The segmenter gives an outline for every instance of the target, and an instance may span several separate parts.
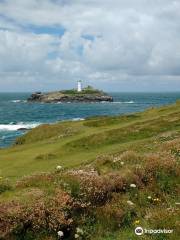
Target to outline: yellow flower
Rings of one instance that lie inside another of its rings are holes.
[[[155,202],[159,202],[162,201],[158,198],[154,198],[153,201]]]
[[[140,222],[140,220],[135,220],[134,223],[136,225],[138,225]]]

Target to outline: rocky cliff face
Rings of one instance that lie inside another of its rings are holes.
[[[33,93],[28,99],[28,101],[35,102],[53,103],[54,102],[100,102],[104,101],[111,102],[113,101],[113,98],[107,94],[101,91],[99,91],[91,93],[82,93],[84,92],[79,93],[75,93],[67,94],[63,92],[65,91],[58,91],[60,92],[56,92],[44,93],[44,94],[40,92]]]

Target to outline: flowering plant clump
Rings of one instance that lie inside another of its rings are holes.
[[[25,229],[28,231],[37,232],[45,229],[51,232],[57,232],[58,236],[62,238],[64,233],[58,229],[65,228],[71,228],[73,220],[69,214],[70,210],[72,207],[72,201],[70,196],[66,193],[62,191],[58,190],[58,191],[54,197],[48,200],[44,201],[43,199],[39,199],[35,204],[31,205],[25,205],[13,202],[8,204],[2,204],[0,207],[0,236],[4,236],[8,237],[13,231],[18,235],[26,234],[23,229]]]
[[[60,165],[58,165],[57,167],[56,165],[56,170],[59,171],[60,171],[64,168]]]
[[[85,203],[97,205],[105,203],[110,197],[111,191],[111,186],[109,183],[108,179],[105,178],[97,175],[96,172],[90,172],[80,171],[82,172],[76,171],[78,172],[71,172],[70,175],[73,175],[78,183],[79,183],[79,186],[77,198],[79,198],[82,203],[84,202]]]
[[[119,160],[124,163],[124,162],[127,163],[135,164],[135,163],[139,162],[139,161],[141,158],[139,154],[138,155],[135,151],[129,150],[128,151],[124,151],[119,157]]]
[[[136,184],[130,184],[131,189],[132,188],[136,188]]]
[[[58,231],[57,234],[59,238],[65,237],[64,236],[64,235],[63,231]]]
[[[158,198],[154,198],[153,201],[154,204],[157,204],[161,202],[162,201]]]

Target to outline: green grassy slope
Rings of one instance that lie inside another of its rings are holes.
[[[174,106],[148,110],[142,113],[138,113],[133,115],[116,117],[102,117],[76,122],[67,122],[51,125],[43,125],[36,128],[17,140],[18,145],[4,150],[5,149],[0,150],[0,164],[1,174],[3,177],[14,178],[18,178],[28,174],[39,172],[51,171],[58,165],[62,165],[65,167],[73,167],[95,159],[98,153],[107,153],[115,150],[122,146],[122,144],[126,145],[134,141],[150,138],[162,132],[176,130],[180,130],[180,115],[179,108],[180,104],[179,103]]]
[[[57,239],[57,230],[63,230],[65,239],[75,239],[75,234],[79,235],[78,239],[110,240],[115,239],[138,239],[134,232],[135,225],[141,225],[147,228],[174,228],[174,234],[164,235],[143,235],[141,239],[177,239],[177,232],[178,184],[179,170],[178,166],[180,154],[180,101],[173,105],[149,109],[144,112],[123,116],[90,118],[83,121],[71,122],[63,122],[52,125],[43,125],[34,129],[18,139],[15,145],[9,148],[0,150],[0,207],[5,210],[0,212],[0,234],[6,239],[20,239],[20,235],[25,239]],[[15,221],[11,211],[12,207],[17,217]],[[78,233],[76,227],[81,227],[83,231]],[[58,165],[62,166],[62,170],[55,170]],[[47,211],[52,218],[47,217]],[[28,224],[23,221],[28,218]],[[18,214],[23,215],[20,219]],[[43,209],[39,213],[38,209]]]

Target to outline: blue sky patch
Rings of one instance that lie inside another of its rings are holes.
[[[95,36],[88,34],[84,34],[86,35],[82,35],[82,39],[83,38],[87,40],[94,41],[95,40]]]
[[[31,32],[37,34],[46,34],[59,36],[63,36],[66,30],[63,26],[43,26],[27,25],[29,26],[25,26],[24,29],[26,31]]]

